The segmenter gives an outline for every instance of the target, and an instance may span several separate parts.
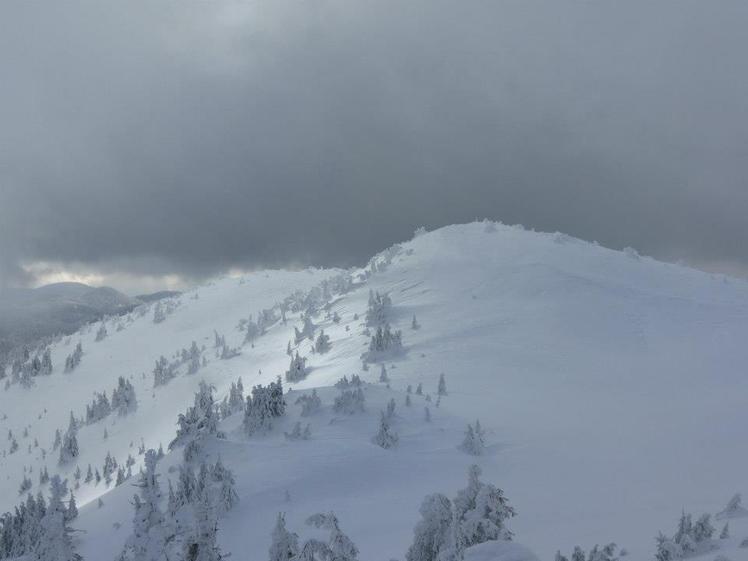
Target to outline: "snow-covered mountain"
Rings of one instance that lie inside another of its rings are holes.
[[[142,305],[130,314],[85,329],[50,346],[51,375],[8,370],[5,391],[0,391],[0,427],[9,435],[0,464],[0,508],[10,510],[30,492],[48,494],[48,483],[40,484],[40,470],[61,474],[74,487],[76,466],[83,472],[75,494],[80,513],[73,522],[77,549],[88,560],[115,559],[131,533],[136,474],[144,462],[139,449],[166,447],[176,434],[178,415],[190,407],[201,380],[213,386],[219,403],[241,376],[246,395],[255,384],[269,385],[290,368],[288,350],[306,358],[306,378],[285,384],[287,409],[268,430],[246,435],[242,409],[220,420],[221,438],[205,438],[199,454],[213,463],[219,458],[234,474],[239,503],[219,519],[218,541],[232,559],[266,560],[277,513],[284,512],[288,527],[304,536],[312,531],[303,522],[312,513],[334,511],[343,530],[359,547],[361,560],[405,558],[424,496],[438,492],[452,497],[467,484],[467,467],[478,463],[482,480],[501,488],[518,515],[507,522],[519,545],[485,544],[470,549],[471,560],[552,558],[556,551],[616,542],[634,559],[653,559],[658,531],[674,534],[681,511],[716,514],[736,491],[748,490],[748,454],[742,435],[747,424],[748,284],[570,238],[486,222],[441,228],[384,251],[361,270],[270,271],[220,279],[160,303]],[[54,432],[66,433],[71,412],[83,420],[96,392],[111,394],[121,377],[132,386],[138,404],[77,427],[78,456],[59,466]],[[364,411],[349,415],[334,409],[337,381],[355,374],[363,380]],[[748,519],[730,519],[730,539],[705,541],[699,552],[713,546],[730,559],[748,559],[748,550],[738,546],[748,534]],[[83,481],[89,464],[101,472],[108,452],[122,467],[132,454],[134,475],[119,485]],[[379,321],[401,332],[402,350],[372,351],[366,370],[363,364]],[[177,479],[185,450],[178,445],[158,463],[162,491]],[[481,424],[485,448],[475,457],[460,449],[468,423]],[[382,412],[394,398],[395,410],[387,422],[397,444],[386,449],[375,443]],[[321,410],[304,418],[298,398],[316,388]],[[288,439],[298,421],[311,430],[310,439]],[[311,352],[322,330],[329,336],[329,351]],[[64,368],[79,341],[83,352],[76,367]],[[296,340],[304,331],[303,312],[313,339]],[[446,396],[437,396],[441,373],[446,383]],[[166,383],[154,387],[154,367]],[[33,486],[18,494],[24,476]]]
[[[109,287],[92,287],[81,283],[63,282],[46,285],[35,289],[9,288],[0,293],[0,360],[4,351],[56,333],[71,333],[83,325],[104,315],[112,315],[128,311],[140,302]]]

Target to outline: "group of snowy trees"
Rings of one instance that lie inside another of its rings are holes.
[[[396,356],[402,352],[403,348],[401,331],[392,331],[390,325],[386,323],[385,327],[379,326],[376,331],[371,337],[368,354],[367,352],[364,357],[365,361],[371,362],[392,356]]]
[[[99,342],[103,340],[107,337],[108,333],[106,327],[105,322],[102,321],[98,330],[95,336],[95,342]]]
[[[405,557],[406,561],[453,561],[462,559],[465,551],[468,547],[489,541],[500,540],[511,540],[512,534],[506,526],[507,520],[515,515],[515,511],[509,504],[501,489],[480,480],[481,471],[478,466],[474,465],[468,469],[468,486],[459,492],[453,502],[440,493],[427,496],[420,507],[421,518],[414,530],[414,540]]]
[[[306,339],[313,340],[316,327],[312,321],[309,314],[305,314],[302,319],[303,325],[301,330],[294,326],[294,340],[297,345]]]
[[[189,461],[196,456],[204,439],[210,436],[221,436],[218,430],[218,412],[214,402],[212,387],[201,381],[198,392],[195,394],[193,406],[189,407],[185,413],[178,416],[177,423],[178,427],[176,436],[169,445],[170,450],[179,445],[184,445],[184,460]]]
[[[333,409],[335,413],[351,415],[365,411],[365,397],[361,387],[354,387],[356,388],[343,389],[339,395],[334,398]]]
[[[285,377],[287,381],[293,383],[303,380],[308,375],[309,371],[306,365],[306,358],[300,356],[297,351],[290,361],[289,369],[285,372]]]
[[[272,427],[272,420],[285,414],[286,406],[281,379],[279,377],[276,382],[272,382],[267,386],[258,385],[253,388],[251,394],[247,396],[243,425],[246,434],[250,436],[259,431],[268,432]]]
[[[316,389],[313,389],[311,394],[306,394],[302,395],[296,400],[295,404],[301,404],[302,406],[301,416],[305,417],[313,415],[321,410],[321,400],[317,394]]]
[[[82,344],[81,342],[78,342],[73,352],[66,358],[65,365],[65,372],[72,372],[80,364],[83,353]]]
[[[329,336],[325,334],[324,330],[320,330],[320,332],[316,340],[315,339],[314,350],[316,353],[323,354],[327,352],[331,349],[331,344]]]
[[[11,375],[9,380],[6,380],[6,388],[12,383],[17,383],[27,388],[32,386],[36,377],[48,375],[52,373],[53,368],[50,349],[46,347],[39,353],[38,351],[32,358],[29,349],[25,348],[19,357],[14,359],[11,364]],[[5,368],[0,366],[0,378],[5,377]]]
[[[132,533],[127,539],[118,561],[160,561],[164,559],[177,558],[193,561],[219,561],[222,557],[217,542],[218,515],[231,509],[238,501],[233,473],[219,459],[212,466],[202,461],[197,475],[187,461],[180,466],[176,490],[169,481],[167,511],[161,509],[162,495],[157,472],[158,454],[153,450],[148,450],[145,455],[145,465],[137,482],[138,493],[133,498],[134,512]]]
[[[70,419],[68,428],[60,442],[59,439],[59,431],[57,431],[55,441],[55,448],[57,448],[59,441],[59,464],[62,465],[70,463],[79,456],[79,451],[77,438],[78,424],[72,412],[70,414]]]
[[[119,415],[125,415],[134,411],[137,409],[137,401],[134,387],[130,381],[121,376],[118,379],[118,386],[112,391],[111,406],[112,410],[117,411]]]
[[[176,362],[169,362],[167,358],[162,355],[156,362],[153,370],[154,382],[154,388],[159,386],[164,385],[177,375],[179,364]]]
[[[672,561],[707,551],[713,548],[712,539],[715,529],[711,522],[710,514],[703,514],[693,523],[692,515],[683,512],[680,518],[677,531],[671,538],[660,532],[657,538],[657,550],[656,557],[657,561]]]
[[[50,479],[50,495],[49,502],[45,501],[44,496],[39,492],[36,497],[29,494],[26,500],[16,507],[13,513],[6,513],[0,517],[0,559],[24,557],[40,561],[72,561],[79,558],[75,553],[69,524],[77,515],[77,508],[72,492],[66,506],[64,499],[68,493],[66,482],[56,475]]]
[[[351,539],[341,530],[339,522],[336,516],[333,512],[315,514],[307,519],[307,524],[316,528],[325,530],[329,533],[326,540],[311,538],[307,540],[300,546],[298,534],[287,530],[284,514],[279,513],[272,534],[272,539],[269,551],[269,561],[321,561],[325,560],[336,561],[357,561],[358,549]]]
[[[370,290],[369,293],[368,305],[365,317],[366,326],[374,327],[383,325],[387,322],[392,304],[390,297],[386,294],[382,294]]]
[[[203,354],[204,348],[200,348],[194,340],[188,348],[184,348],[174,354],[174,360],[170,361],[162,354],[156,362],[153,370],[154,382],[154,388],[166,384],[177,375],[181,366],[187,363],[187,374],[195,374],[203,367],[207,365],[207,360]],[[223,342],[224,347],[221,350],[222,353],[227,348]],[[216,340],[220,337],[216,332]]]
[[[614,542],[603,546],[595,545],[586,556],[581,547],[576,545],[571,555],[571,561],[618,561],[620,557],[625,555],[625,549],[617,553],[617,546]],[[567,557],[558,552],[556,552],[555,561],[570,561]]]
[[[461,451],[474,456],[478,456],[483,454],[485,447],[484,437],[485,433],[477,419],[474,425],[468,424],[464,438],[460,446]]]

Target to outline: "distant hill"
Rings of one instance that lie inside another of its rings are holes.
[[[110,287],[92,287],[81,283],[65,282],[47,285],[33,289],[18,288],[5,290],[0,296],[0,357],[16,346],[26,344],[40,338],[60,333],[73,333],[83,325],[106,315],[121,314],[128,312],[141,303],[153,301],[178,294],[170,291],[165,291],[133,297],[128,296]]]

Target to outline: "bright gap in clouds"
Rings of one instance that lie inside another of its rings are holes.
[[[111,272],[105,272],[84,266],[73,267],[61,264],[45,262],[24,263],[23,269],[34,279],[33,288],[55,283],[68,282],[76,282],[96,287],[109,286],[131,296],[164,290],[184,290],[192,286],[188,280],[177,274],[151,275],[140,275],[115,271]]]

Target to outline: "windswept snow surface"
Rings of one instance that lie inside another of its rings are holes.
[[[221,459],[235,472],[241,502],[220,521],[219,544],[236,559],[265,560],[277,511],[285,511],[289,528],[306,536],[305,518],[316,512],[334,510],[366,560],[404,558],[424,495],[438,491],[452,497],[466,484],[466,467],[478,462],[485,480],[502,488],[518,514],[510,523],[515,539],[549,561],[557,549],[568,555],[576,544],[585,548],[613,541],[626,548],[631,559],[653,559],[656,532],[673,533],[680,511],[717,513],[736,491],[748,491],[748,450],[744,435],[748,420],[748,285],[744,282],[607,249],[558,234],[542,234],[493,223],[473,223],[425,233],[383,255],[395,256],[388,267],[353,271],[354,290],[332,298],[328,311],[341,317],[337,325],[322,310],[313,321],[331,337],[331,351],[312,355],[308,339],[298,346],[312,370],[288,395],[289,410],[268,435],[244,436],[239,413],[221,423],[228,438],[212,443],[205,452]],[[116,331],[116,320],[107,323],[108,337],[95,343],[96,326],[52,346],[54,372],[27,390],[15,384],[0,393],[0,429],[15,433],[20,450],[1,459],[0,504],[5,511],[16,505],[24,466],[32,466],[33,493],[39,489],[38,470],[42,465],[71,479],[75,465],[59,468],[52,447],[55,429],[66,429],[70,410],[82,416],[95,391],[111,393],[119,376],[130,378],[136,389],[138,411],[123,417],[114,415],[79,430],[80,468],[100,467],[108,450],[123,464],[129,452],[136,457],[141,438],[148,448],[173,439],[177,415],[189,406],[200,379],[214,385],[219,402],[240,375],[246,389],[271,382],[288,368],[286,345],[301,324],[298,313],[288,315],[288,324],[276,323],[250,347],[236,324],[297,290],[308,290],[340,271],[311,270],[299,272],[272,271],[219,280],[181,295],[179,307],[161,323],[154,323],[152,311]],[[75,494],[83,508],[73,526],[81,531],[77,547],[87,560],[114,559],[130,531],[132,479],[116,488],[84,483]],[[391,296],[390,324],[401,331],[405,353],[386,361],[391,387],[380,384],[378,363],[363,372],[361,356],[368,348],[364,319],[370,289]],[[181,372],[166,385],[153,389],[152,369],[157,358],[190,346],[193,340],[207,348],[208,365],[192,375]],[[332,412],[336,380],[354,373],[365,379],[366,413],[348,416]],[[372,443],[381,410],[392,397],[398,403],[393,427],[401,436],[397,448],[385,451]],[[475,458],[458,450],[467,423],[478,419],[487,432],[485,455]],[[748,535],[748,519],[730,520],[732,538],[720,550],[734,561],[748,556],[737,544]],[[324,410],[314,416],[300,419],[296,396],[318,387]],[[212,349],[214,328],[242,353],[231,360],[219,360]],[[290,442],[283,435],[298,420],[311,423],[312,440]],[[85,356],[77,370],[63,374],[64,359],[80,339]],[[162,488],[183,456],[178,448],[160,462]],[[413,395],[411,408],[404,405],[406,386],[420,383],[433,401]],[[496,559],[532,559],[530,551],[512,548],[497,552]],[[435,404],[439,374],[446,375],[448,395]],[[486,546],[472,558],[488,560],[491,548]],[[430,405],[432,423],[424,421],[424,405]],[[414,313],[421,328],[410,329]],[[27,452],[36,437],[40,447]]]

